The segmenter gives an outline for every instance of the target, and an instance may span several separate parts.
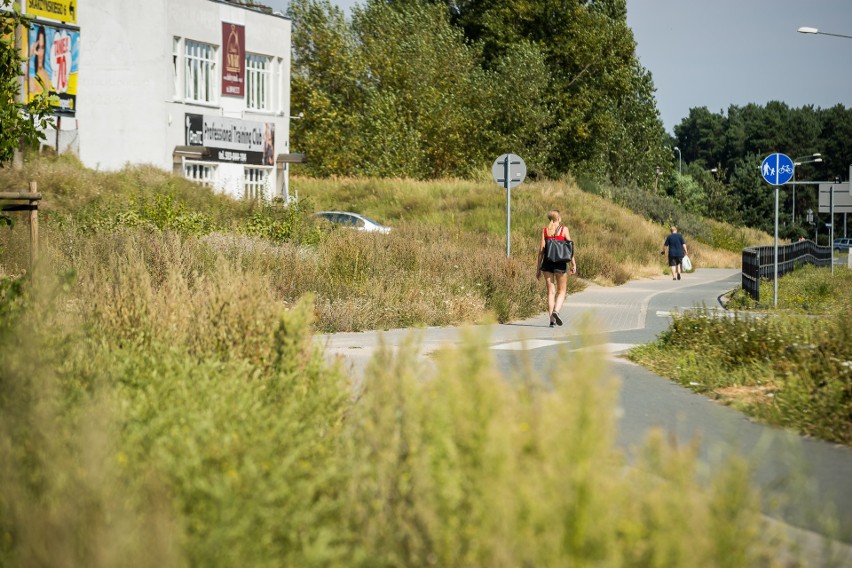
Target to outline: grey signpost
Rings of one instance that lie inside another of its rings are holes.
[[[510,257],[511,246],[510,242],[511,228],[511,189],[518,186],[524,181],[526,174],[526,166],[523,160],[519,156],[510,153],[502,155],[496,159],[492,167],[493,180],[506,190],[506,194],[507,204],[506,208],[507,230],[506,257]]]
[[[821,182],[819,185],[819,213],[829,213],[830,221],[827,225],[830,229],[829,236],[829,245],[832,251],[832,275],[834,271],[834,264],[833,260],[834,252],[833,243],[835,231],[834,230],[834,223],[835,213],[839,212],[844,214],[852,211],[852,193],[849,192],[852,187],[852,182],[841,182],[839,177],[833,182]],[[850,174],[852,174],[852,168],[850,168]]]

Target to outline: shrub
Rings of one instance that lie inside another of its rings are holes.
[[[663,561],[668,565],[753,564],[766,556],[760,513],[740,464],[722,464],[717,482],[705,486],[697,474],[694,450],[676,448],[655,437],[633,468],[614,446],[616,389],[599,355],[562,355],[546,384],[530,370],[508,381],[496,370],[486,335],[469,330],[461,347],[437,353],[434,373],[423,368],[414,339],[396,353],[381,348],[367,370],[363,384],[356,387],[312,345],[310,297],[288,309],[234,283],[253,280],[249,273],[222,273],[207,291],[199,279],[193,294],[207,296],[197,305],[224,306],[225,310],[192,308],[198,319],[181,330],[157,321],[151,306],[185,315],[186,292],[166,294],[171,276],[158,288],[132,271],[139,259],[129,256],[126,296],[138,297],[137,316],[119,319],[100,308],[87,312],[73,299],[78,285],[41,289],[22,305],[25,288],[4,286],[3,314],[14,307],[0,351],[0,564],[138,565],[367,566],[436,564],[506,566],[581,563],[625,564]],[[244,332],[207,339],[220,327]],[[242,314],[254,314],[257,322],[245,322]],[[45,545],[45,530],[55,537]]]
[[[631,350],[631,358],[698,391],[708,393],[770,423],[793,428],[802,433],[852,445],[852,349],[849,345],[850,334],[846,323],[852,315],[852,309],[847,305],[829,318],[817,319],[799,315],[718,317],[709,312],[687,313],[676,316],[670,329],[663,333],[655,344]]]

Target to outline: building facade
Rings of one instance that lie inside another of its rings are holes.
[[[284,16],[242,0],[51,0],[21,0],[24,11],[37,19],[25,38],[27,59],[26,96],[31,96],[44,85],[59,97],[57,112],[58,131],[53,133],[57,151],[74,151],[87,167],[116,171],[128,164],[151,164],[176,172],[237,198],[288,198],[287,161],[289,150],[291,22]]]

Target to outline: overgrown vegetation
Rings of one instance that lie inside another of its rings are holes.
[[[717,248],[740,254],[742,249],[758,241],[763,242],[767,239],[764,234],[739,226],[735,226],[708,218],[698,213],[683,200],[632,188],[617,187],[610,184],[599,184],[587,178],[579,180],[580,188],[599,195],[646,218],[662,225],[676,224],[680,231],[692,238]]]
[[[462,347],[440,354],[434,376],[426,377],[415,360],[416,346],[377,354],[359,391],[311,345],[312,298],[287,306],[277,301],[261,272],[222,252],[196,261],[218,267],[203,277],[144,256],[138,232],[118,237],[95,278],[86,271],[59,280],[43,271],[34,279],[1,280],[0,309],[0,564],[13,566],[65,564],[83,566],[281,566],[500,566],[577,564],[695,566],[768,566],[768,552],[778,541],[767,537],[744,464],[736,459],[712,470],[712,481],[698,472],[695,447],[673,447],[659,435],[652,438],[630,468],[614,446],[615,386],[599,356],[562,354],[556,381],[546,388],[531,371],[509,381],[496,370],[485,338],[471,333]],[[180,237],[161,238],[161,245],[187,255]]]
[[[304,116],[292,124],[294,141],[311,159],[302,169],[312,175],[431,179],[451,177],[474,179],[482,166],[509,150],[525,158],[531,178],[574,176],[621,187],[629,200],[657,201],[668,211],[674,202],[692,215],[773,232],[774,190],[761,177],[758,169],[764,157],[780,149],[797,162],[796,177],[800,180],[830,180],[848,177],[848,158],[852,152],[852,109],[839,105],[824,110],[808,104],[794,109],[780,101],[729,107],[725,112],[693,107],[671,136],[665,134],[657,112],[652,77],[636,58],[633,34],[627,24],[625,0],[564,1],[556,8],[548,2],[513,0],[498,2],[449,2],[433,0],[366,0],[353,9],[351,18],[325,0],[292,0],[287,11],[293,22],[293,112]],[[780,232],[787,239],[827,233],[818,213],[812,227],[805,222],[807,208],[817,210],[816,186],[799,186],[797,196],[789,185],[782,193]]]
[[[21,29],[28,25],[29,19],[20,13],[20,6],[10,0],[0,0],[0,102],[0,166],[12,160],[14,153],[23,144],[29,146],[37,144],[44,136],[43,130],[53,124],[51,105],[57,102],[55,95],[51,96],[45,89],[22,102],[19,96],[21,85],[20,79],[22,66],[26,59],[22,58],[20,46],[17,39]]]
[[[779,310],[772,310],[773,283],[762,283],[760,296],[771,300],[756,306],[739,293],[733,304],[739,307],[749,304],[760,309],[760,313],[734,312],[733,317],[721,317],[710,312],[695,311],[675,316],[673,325],[656,343],[636,348],[630,352],[631,359],[700,392],[704,393],[769,423],[786,427],[831,441],[852,444],[852,332],[849,325],[852,317],[852,272],[844,268],[831,275],[830,269],[806,266],[779,279]]]
[[[0,564],[153,565],[353,566],[603,564],[607,565],[762,566],[778,542],[767,536],[745,465],[737,460],[699,471],[695,447],[678,448],[655,435],[630,465],[613,444],[615,385],[597,356],[561,354],[559,380],[541,385],[530,368],[505,378],[496,370],[484,337],[471,335],[459,349],[439,355],[433,376],[418,365],[414,343],[396,353],[380,352],[357,388],[310,343],[314,330],[357,329],[517,318],[542,311],[543,285],[533,279],[538,232],[547,209],[561,207],[573,229],[583,275],[609,284],[661,270],[658,249],[666,230],[566,182],[530,183],[513,192],[513,258],[505,259],[505,195],[490,182],[293,179],[303,203],[288,210],[232,201],[146,166],[109,174],[86,170],[71,158],[27,161],[22,171],[3,170],[0,187],[14,187],[35,178],[45,196],[37,271],[21,277],[28,249],[21,226],[0,233],[0,487]],[[334,204],[379,218],[395,227],[388,236],[318,228],[306,213]],[[696,241],[691,248],[704,265],[738,261],[738,256]]]
[[[110,281],[115,259],[135,254],[144,257],[153,294],[163,288],[169,270],[176,270],[189,285],[212,277],[219,269],[214,260],[222,254],[262,276],[275,301],[293,303],[308,292],[314,294],[318,329],[329,331],[394,328],[416,325],[447,325],[492,318],[503,321],[529,317],[546,309],[542,282],[534,280],[539,234],[549,208],[561,209],[577,245],[579,279],[570,279],[572,290],[581,288],[585,279],[605,284],[620,284],[636,277],[658,274],[663,270],[658,250],[667,230],[599,197],[580,191],[571,182],[541,182],[525,184],[512,192],[512,257],[506,259],[506,195],[491,182],[449,180],[444,182],[362,179],[323,180],[294,177],[292,184],[300,193],[300,202],[289,208],[230,200],[207,189],[149,167],[136,167],[113,173],[93,172],[69,157],[29,160],[21,171],[5,170],[0,177],[0,188],[21,188],[34,178],[45,196],[41,225],[44,269],[57,274],[75,270],[81,279]],[[314,223],[309,214],[316,209],[348,209],[363,213],[395,227],[389,235],[379,235],[331,229]],[[6,274],[16,274],[26,267],[26,230],[0,232],[0,265]],[[701,242],[709,229],[694,237],[685,230],[694,259],[702,266],[736,266],[740,255],[712,247],[712,240]],[[767,236],[752,233],[754,242]],[[725,227],[733,235],[739,230]]]

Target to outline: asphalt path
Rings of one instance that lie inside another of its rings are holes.
[[[580,349],[590,341],[578,333],[584,322],[593,321],[598,349],[606,354],[621,381],[618,442],[628,453],[642,443],[651,429],[660,428],[682,443],[698,443],[700,459],[707,465],[719,464],[731,452],[746,457],[753,467],[753,481],[765,495],[764,513],[803,535],[825,535],[836,541],[852,544],[852,448],[829,443],[753,422],[745,415],[627,361],[622,355],[633,346],[653,341],[670,325],[672,314],[684,310],[707,308],[725,316],[719,297],[740,285],[741,272],[729,269],[701,269],[675,282],[668,276],[633,281],[618,287],[592,286],[568,297],[561,313],[565,326],[550,329],[548,314],[507,324],[487,326],[495,359],[507,377],[523,359],[530,362],[537,373],[549,373],[559,349]],[[354,377],[362,376],[365,366],[380,344],[393,348],[415,333],[426,370],[430,363],[429,353],[460,341],[460,327],[330,334],[316,338],[325,345],[327,357],[342,357]],[[852,566],[852,547],[842,547],[841,566]]]

